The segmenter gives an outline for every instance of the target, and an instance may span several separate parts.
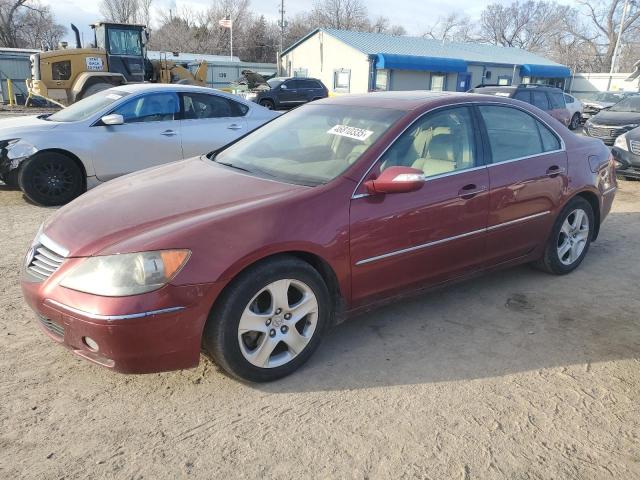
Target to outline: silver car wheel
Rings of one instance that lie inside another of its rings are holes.
[[[312,289],[302,281],[291,279],[283,279],[270,283],[253,297],[244,310],[238,326],[238,340],[243,357],[253,365],[262,368],[272,368],[284,365],[300,354],[309,343],[316,328],[318,317],[318,301]]]
[[[577,209],[570,212],[565,219],[563,223],[558,237],[557,248],[558,258],[563,265],[570,266],[579,259],[587,243],[590,232],[589,218],[586,212],[581,209]]]

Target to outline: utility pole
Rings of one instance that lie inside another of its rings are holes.
[[[616,65],[621,39],[623,33],[623,29],[626,18],[630,0],[625,0],[617,39],[612,59],[610,71],[610,84],[611,80],[611,76],[614,72]]]
[[[280,16],[280,20],[279,24],[280,28],[280,40],[279,51],[277,60],[278,64],[277,69],[279,77],[282,75],[282,57],[284,37],[284,31],[286,26],[285,19],[285,15],[284,0],[281,0],[280,8],[279,10]]]

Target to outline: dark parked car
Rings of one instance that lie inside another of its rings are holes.
[[[547,114],[528,105],[505,98],[453,93],[387,92],[331,98],[308,104],[276,119],[216,153],[147,170],[113,180],[73,201],[53,214],[37,234],[25,258],[21,284],[24,295],[45,334],[82,357],[120,372],[148,372],[195,367],[202,349],[230,374],[251,381],[269,381],[293,372],[309,358],[333,321],[409,293],[472,276],[484,271],[531,262],[551,274],[568,274],[580,265],[610,209],[617,189],[612,158],[601,141],[576,136]]]
[[[293,78],[285,78],[279,77],[270,79],[267,82],[269,89],[263,89],[247,94],[246,98],[270,109],[283,109],[295,107],[308,102],[328,97],[328,90],[324,84],[318,79],[297,77]]]
[[[602,110],[612,106],[622,100],[629,97],[638,95],[637,93],[633,92],[609,91],[611,92],[597,92],[599,93],[581,95],[580,98],[583,103],[582,121],[585,122],[589,119],[597,114]]]
[[[520,85],[518,86],[495,86],[477,87],[471,90],[470,93],[475,93],[492,95],[510,98],[528,103],[535,106],[548,113],[562,123],[567,127],[571,125],[571,115],[566,105],[563,91],[558,88],[539,85]]]
[[[616,171],[618,175],[628,178],[633,178],[640,179],[640,127],[621,135],[616,138],[614,145],[612,149],[612,153],[616,162]]]
[[[603,109],[596,115],[591,118],[585,123],[584,130],[586,135],[604,140],[605,144],[612,145],[617,137],[640,126],[640,96],[630,96],[610,107]]]

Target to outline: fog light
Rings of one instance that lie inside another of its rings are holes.
[[[98,352],[99,348],[99,347],[96,341],[89,337],[84,336],[82,339],[84,343],[90,350]]]

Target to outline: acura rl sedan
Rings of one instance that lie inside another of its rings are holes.
[[[601,141],[577,136],[540,109],[506,98],[454,93],[388,92],[323,99],[293,110],[234,143],[211,154],[128,175],[94,189],[56,212],[39,230],[24,260],[22,290],[44,333],[82,357],[119,372],[138,373],[195,367],[202,350],[234,377],[250,381],[270,381],[288,374],[302,365],[317,348],[328,327],[351,314],[415,291],[464,279],[480,272],[529,262],[554,275],[568,274],[581,264],[612,205],[616,189],[613,159]]]
[[[19,187],[31,201],[44,205],[60,205],[68,202],[90,188],[124,174],[205,153],[225,145],[274,118],[277,114],[246,100],[208,88],[187,85],[134,84],[120,86],[97,93],[53,114],[0,120],[0,179],[11,186]]]

